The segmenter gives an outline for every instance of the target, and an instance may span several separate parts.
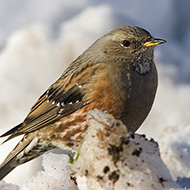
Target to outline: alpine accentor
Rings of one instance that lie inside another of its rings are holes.
[[[153,59],[154,46],[166,42],[163,40],[153,38],[149,32],[141,28],[132,26],[124,26],[114,30],[100,38],[85,51],[74,61],[70,65],[56,82],[51,85],[48,89],[37,101],[33,106],[24,121],[1,136],[2,137],[10,135],[6,141],[11,139],[16,136],[24,134],[23,138],[11,152],[0,166],[0,180],[17,166],[37,157],[46,151],[55,148],[69,149],[75,152],[84,136],[85,132],[88,127],[86,120],[86,115],[89,110],[96,109],[104,110],[123,122],[127,126],[128,131],[135,132],[140,126],[147,116],[152,106],[154,100],[157,87],[157,71]]]

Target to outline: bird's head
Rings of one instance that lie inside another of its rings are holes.
[[[144,52],[147,52],[147,56],[148,54],[152,55],[153,53],[154,46],[166,42],[165,40],[153,38],[151,34],[147,31],[146,30],[139,27],[133,26],[123,26],[123,27],[116,29],[105,35],[94,43],[93,45],[97,51],[98,48],[99,57],[100,56],[102,55],[100,54],[107,55],[107,57],[126,59],[132,59],[138,57]]]

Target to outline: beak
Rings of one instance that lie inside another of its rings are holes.
[[[166,42],[165,40],[161,39],[154,39],[150,41],[144,43],[143,46],[149,47],[158,45]]]

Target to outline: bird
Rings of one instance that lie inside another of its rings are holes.
[[[73,61],[58,79],[43,93],[32,107],[23,122],[3,134],[0,137],[8,137],[3,143],[11,139],[20,135],[25,135],[5,159],[0,166],[0,181],[16,167],[37,157],[49,150],[56,148],[68,150],[76,152],[85,135],[85,133],[88,128],[86,118],[88,111],[95,109],[101,110],[112,115],[117,119],[121,120],[126,126],[129,132],[134,133],[141,125],[150,111],[155,98],[158,84],[158,76],[156,66],[154,62],[154,47],[159,44],[165,43],[165,40],[155,38],[146,30],[137,26],[123,26],[106,34],[95,41],[92,45]]]

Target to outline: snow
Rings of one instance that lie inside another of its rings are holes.
[[[67,155],[63,154],[57,155],[59,154],[47,153],[49,154],[44,154],[43,158],[42,165],[44,169],[43,171],[39,171],[35,176],[30,179],[26,180],[26,182],[21,186],[20,190],[34,190],[38,189],[45,190],[77,190],[77,186],[74,183],[74,181],[70,180],[71,169],[70,171],[69,167],[69,160]]]
[[[171,173],[172,177],[176,180],[178,177],[182,178],[187,177],[185,178],[190,177],[190,165],[189,161],[190,155],[190,138],[189,140],[190,132],[190,126],[176,126],[175,128],[173,127],[167,128],[163,133],[160,138],[160,147],[161,155],[163,159]],[[190,188],[190,183],[188,187]],[[183,128],[183,130],[180,129]]]
[[[175,188],[179,187],[173,180],[167,168],[160,157],[158,145],[154,140],[148,140],[145,136],[136,134],[135,135],[131,134],[126,135],[127,130],[125,125],[123,125],[121,121],[116,120],[111,116],[97,110],[93,110],[88,112],[87,121],[89,127],[84,141],[81,146],[78,158],[71,166],[79,188],[79,190],[100,190],[111,189],[115,190],[124,189],[136,190],[145,189],[149,190],[154,189],[169,189],[170,187]],[[105,125],[109,126],[112,129],[107,131]]]
[[[108,1],[79,0],[74,3],[69,0],[28,0],[27,3],[22,0],[1,0],[0,5],[0,91],[0,135],[22,121],[36,100],[47,88],[53,82],[58,78],[70,62],[74,59],[97,38],[117,27],[124,25],[137,25],[147,29],[156,37],[166,39],[167,43],[156,48],[155,53],[155,59],[159,73],[159,87],[153,109],[144,123],[138,133],[143,133],[150,137],[154,138],[160,145],[161,153],[166,164],[175,180],[179,177],[184,179],[189,177],[188,169],[183,168],[189,168],[189,164],[188,149],[189,151],[188,131],[190,120],[190,89],[189,85],[190,81],[190,56],[189,51],[190,45],[190,32],[189,14],[190,2],[186,0],[181,3],[177,0],[162,0],[158,1],[146,0],[142,1],[138,0],[129,1],[121,0],[116,1],[112,0]],[[40,158],[17,168],[5,178],[5,182],[21,185],[26,179],[30,179],[41,167]],[[5,157],[18,141],[20,137],[0,146],[0,163]],[[163,132],[166,136],[167,141],[163,140],[160,136]],[[178,167],[172,169],[172,162]],[[177,148],[183,152],[176,151]],[[184,159],[179,156],[182,154]],[[181,137],[177,138],[180,133]]]
[[[19,186],[11,184],[6,183],[3,181],[1,182],[0,183],[0,189],[3,190],[19,190]]]

